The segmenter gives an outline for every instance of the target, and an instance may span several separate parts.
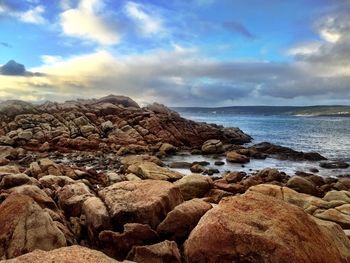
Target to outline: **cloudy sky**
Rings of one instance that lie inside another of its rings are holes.
[[[350,104],[350,0],[296,0],[292,1],[272,0],[153,0],[133,1],[111,0],[0,0],[0,100],[19,99],[30,101],[41,101],[50,100],[63,101],[75,98],[89,98],[112,94],[129,95],[142,105],[156,101],[172,106],[281,105]]]

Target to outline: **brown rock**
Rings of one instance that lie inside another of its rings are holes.
[[[343,184],[347,189],[348,191],[350,188],[350,178],[343,178],[339,179],[339,182]]]
[[[277,169],[271,168],[265,168],[257,173],[256,176],[262,178],[264,182],[270,182],[274,181],[281,182],[285,175],[284,173],[280,173]]]
[[[247,163],[251,160],[248,159],[250,158],[246,156],[238,153],[234,151],[233,151],[226,153],[226,160],[230,162],[237,163]]]
[[[103,230],[111,228],[109,214],[106,207],[103,202],[99,198],[95,197],[88,197],[84,202],[82,206],[82,214],[84,214],[85,215],[86,223],[88,230],[88,235],[91,242],[94,243],[98,240],[98,234]]]
[[[313,214],[316,217],[320,219],[321,219],[334,222],[338,224],[343,228],[347,229],[350,228],[350,214],[348,214],[342,213],[342,211],[338,209],[333,208],[325,210],[323,209],[316,210]]]
[[[52,198],[47,195],[44,191],[37,186],[35,185],[22,185],[20,186],[14,187],[7,190],[7,192],[12,193],[16,193],[28,196],[32,198],[39,206],[43,208],[47,208],[55,210],[57,209],[57,207],[55,203],[52,199]]]
[[[309,175],[305,177],[304,178],[311,182],[315,185],[319,187],[325,184],[325,181],[323,177],[316,175]]]
[[[18,153],[16,149],[10,146],[0,146],[0,158],[13,159],[15,159],[17,157]]]
[[[231,172],[226,174],[225,174],[223,178],[229,183],[236,183],[241,181],[246,175],[246,173],[242,172]]]
[[[102,231],[99,235],[99,239],[105,249],[107,254],[114,258],[121,260],[125,258],[133,246],[140,246],[150,244],[158,241],[159,238],[157,233],[151,229],[149,225],[134,223],[124,224],[124,229],[123,233],[118,233],[111,231]]]
[[[166,181],[152,180],[144,180],[142,181],[129,181],[117,183],[107,187],[100,191],[99,195],[104,202],[106,204],[115,227],[120,227],[126,223],[135,223],[148,224],[154,229],[166,216],[174,207],[183,202],[183,198],[179,189],[172,184]]]
[[[294,176],[290,178],[287,183],[286,186],[295,190],[298,192],[304,193],[312,195],[317,195],[318,193],[318,192],[315,185],[310,181],[302,177],[298,176]]]
[[[30,177],[25,174],[8,174],[3,177],[0,184],[0,189],[6,189],[18,186],[25,184],[33,184],[38,183],[36,179]]]
[[[344,258],[336,246],[328,236],[322,233],[320,228],[311,217],[299,208],[274,198],[254,192],[249,192],[243,195],[235,197],[229,197],[221,201],[218,206],[207,212],[201,219],[196,227],[191,233],[184,246],[184,253],[187,262],[294,262],[347,262],[350,258]]]
[[[163,143],[159,149],[159,152],[164,154],[168,154],[175,153],[177,150],[177,148],[171,144],[167,143]]]
[[[230,192],[224,191],[225,190],[215,189],[211,189],[205,196],[206,199],[210,201],[208,202],[214,203],[216,204],[220,202],[223,197],[231,196],[234,195]]]
[[[197,224],[200,219],[206,212],[213,207],[208,203],[199,199],[192,199],[181,204],[175,207],[159,225],[158,224],[157,231],[160,236],[164,237],[167,239],[174,240],[180,242],[184,241],[188,236],[192,230]]]
[[[0,166],[4,166],[9,164],[10,162],[8,159],[0,157]]]
[[[110,258],[101,252],[84,247],[75,245],[74,246],[66,247],[53,250],[49,251],[36,250],[30,253],[21,256],[11,260],[4,261],[4,263],[32,263],[45,262],[64,263],[68,263],[72,262],[77,263],[116,263],[121,262]]]
[[[320,198],[301,193],[299,193],[294,190],[287,187],[283,187],[275,185],[267,184],[261,184],[249,188],[248,191],[257,192],[279,199],[284,200],[284,201],[300,207],[309,213],[313,213],[317,208],[329,208],[333,206],[327,201]]]
[[[38,163],[42,172],[43,173],[47,175],[52,174],[50,175],[55,175],[59,176],[63,175],[60,170],[60,168],[58,164],[57,164],[53,161],[49,159],[45,158],[46,159],[40,159]]]
[[[134,173],[142,178],[146,179],[161,180],[174,181],[182,178],[183,176],[181,173],[171,170],[167,168],[161,167],[156,164],[152,162],[144,162],[138,165],[134,165],[135,169],[131,169],[130,165],[128,171]]]
[[[43,210],[33,199],[27,196],[19,194],[11,194],[0,206],[0,258],[13,258],[36,249],[49,250],[61,247],[66,245],[66,241],[63,234],[55,225],[48,213]]]
[[[350,203],[350,191],[338,191],[334,190],[326,193],[326,194],[323,198],[323,200],[329,201],[340,200],[338,201],[343,201],[347,203]]]
[[[177,244],[173,241],[167,241],[167,240],[160,243],[152,245],[146,246],[135,246],[130,252],[127,259],[135,261],[139,263],[165,263],[163,262],[172,263],[181,263],[181,256]]]
[[[197,163],[198,164],[195,164],[190,167],[190,171],[193,173],[201,173],[205,171],[205,168],[201,165]]]
[[[146,155],[132,155],[126,156],[122,158],[121,163],[125,165],[125,166],[136,165],[145,162],[152,162],[160,166],[163,164],[161,160],[158,158],[154,156]]]
[[[39,151],[46,152],[50,150],[50,144],[47,142],[45,142],[40,146]]]
[[[208,140],[204,142],[201,148],[202,152],[205,154],[212,154],[221,153],[224,151],[223,144],[220,140],[212,139],[213,140]]]
[[[180,190],[182,195],[185,200],[188,200],[194,198],[200,198],[204,196],[213,186],[213,182],[211,178],[207,176],[198,175],[194,174],[190,174],[192,175],[187,175],[182,178],[174,183]]]
[[[263,142],[252,146],[251,149],[253,149],[261,153],[272,155],[277,158],[279,159],[286,160],[291,160],[298,161],[307,160],[311,161],[326,160],[326,158],[317,153],[313,152],[306,152],[308,153],[300,152],[296,151],[290,148],[272,144],[267,142]]]
[[[344,262],[349,262],[350,258],[350,241],[346,234],[341,228],[338,224],[331,222],[314,218],[313,218],[317,224],[324,235],[328,237],[328,238],[338,249],[341,255],[341,256],[344,260]]]
[[[1,166],[0,169],[0,175],[9,174],[16,174],[20,173],[20,171],[18,167],[16,166],[11,165],[7,165],[5,166]]]
[[[75,183],[76,182],[72,179],[66,176],[61,176],[47,175],[45,176],[44,176],[39,179],[39,183],[45,188],[48,188],[55,191],[66,185]]]
[[[83,203],[89,198],[94,196],[91,192],[88,186],[83,183],[74,183],[76,184],[72,184],[66,185],[57,191],[58,204],[60,207],[65,213],[68,218],[71,217],[78,217],[81,215]]]
[[[233,194],[242,193],[244,193],[246,189],[244,186],[238,183],[229,183],[224,179],[219,179],[214,182],[214,186],[219,189],[229,192]]]

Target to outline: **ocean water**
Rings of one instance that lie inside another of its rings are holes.
[[[253,144],[265,141],[284,146],[300,151],[313,151],[321,154],[331,160],[337,160],[350,161],[350,118],[344,117],[305,117],[284,115],[276,116],[252,115],[235,115],[222,113],[193,111],[178,111],[181,116],[195,121],[219,124],[228,127],[238,127],[246,133],[253,137],[252,145]],[[319,169],[321,175],[331,175],[350,174],[350,169],[328,170],[320,168],[318,162],[297,162],[281,161],[269,158],[265,161],[257,160],[253,160],[244,167],[236,164],[227,164],[223,167],[219,167],[220,171],[227,170],[240,170],[245,171],[258,170],[267,167],[273,167],[284,171],[291,175],[297,171],[303,171],[308,172],[310,168],[314,167]],[[176,157],[177,159],[170,161],[178,161],[182,160],[191,161],[195,159],[206,160],[212,163],[215,161],[209,157]]]
[[[211,113],[211,114],[184,112],[180,112],[181,116],[190,119],[201,122],[213,123],[222,125],[226,127],[238,127],[246,133],[253,137],[253,144],[265,141],[292,148],[299,151],[314,151],[319,153],[330,159],[350,160],[350,118],[344,117],[315,117],[285,116],[237,115],[219,114]]]

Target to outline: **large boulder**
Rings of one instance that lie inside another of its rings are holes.
[[[106,205],[115,227],[120,227],[127,223],[135,223],[148,224],[154,229],[166,216],[174,207],[183,202],[183,198],[179,189],[172,184],[166,181],[154,180],[144,180],[142,181],[129,181],[117,183],[107,187],[100,191],[99,195]]]
[[[184,246],[184,254],[187,262],[286,262],[349,262],[349,256],[344,257],[337,246],[329,236],[324,234],[316,222],[300,208],[277,199],[255,192],[249,192],[241,196],[224,198],[217,206],[206,213],[201,219],[196,227],[191,233]]]
[[[162,236],[168,239],[178,241],[180,242],[185,240],[188,236],[192,230],[197,224],[200,219],[206,212],[212,208],[212,205],[200,199],[192,199],[181,204],[175,207],[167,216],[157,227],[157,232]]]
[[[234,151],[231,151],[226,154],[226,159],[228,162],[239,163],[248,163],[250,161],[249,157],[246,156],[238,153]]]
[[[162,180],[173,181],[177,180],[182,178],[183,176],[181,173],[162,167],[152,162],[142,162],[142,163],[129,166],[128,171],[135,174],[144,179]]]
[[[212,139],[213,140],[208,140],[204,142],[201,148],[202,152],[206,154],[211,154],[222,153],[224,150],[223,144],[220,140]]]
[[[11,194],[0,206],[0,258],[13,258],[37,249],[46,250],[50,250],[61,247],[66,245],[66,240],[63,233],[56,226],[48,213],[41,208],[33,199],[27,196],[19,194]]]
[[[318,193],[315,184],[308,180],[302,177],[298,176],[294,176],[290,178],[287,183],[286,186],[295,190],[298,192],[299,192],[312,195],[317,195]]]
[[[187,200],[194,198],[200,198],[204,196],[213,186],[213,182],[211,178],[207,176],[198,175],[194,174],[190,174],[192,175],[187,175],[182,178],[174,183],[180,190],[182,194],[184,199]]]
[[[34,250],[36,251],[21,256],[11,260],[6,260],[2,262],[7,263],[34,263],[43,262],[66,263],[70,262],[79,263],[116,263],[121,262],[111,258],[107,256],[101,252],[84,247],[75,245],[73,246],[56,249],[51,251]]]

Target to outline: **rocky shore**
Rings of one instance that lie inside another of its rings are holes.
[[[325,177],[317,175],[317,168],[307,173],[301,172],[291,176],[272,168],[247,173],[236,171],[219,172],[216,168],[225,164],[221,161],[209,164],[205,162],[180,162],[164,163],[164,157],[185,152],[194,155],[212,155],[223,156],[227,162],[243,165],[255,159],[275,158],[285,160],[318,162],[321,169],[348,168],[348,163],[330,161],[317,153],[306,153],[267,143],[245,146],[252,138],[237,128],[230,128],[187,120],[163,105],[155,104],[142,108],[130,98],[112,95],[99,99],[70,101],[63,103],[48,103],[37,105],[19,101],[10,101],[0,104],[0,258],[1,262],[187,262],[350,262],[350,177]],[[177,168],[188,169],[189,175],[182,174]]]

